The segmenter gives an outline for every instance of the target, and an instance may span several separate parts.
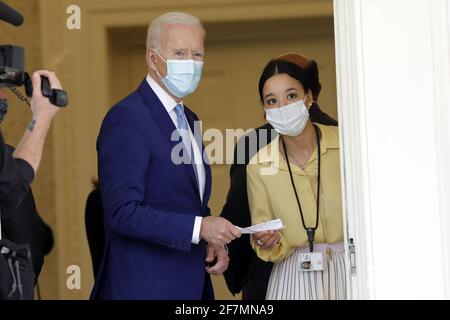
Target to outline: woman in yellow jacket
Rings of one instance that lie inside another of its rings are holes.
[[[270,231],[254,234],[252,238],[252,246],[261,259],[275,263],[271,275],[266,296],[267,299],[298,299],[303,300],[326,299],[346,299],[346,277],[343,238],[343,217],[341,203],[340,161],[338,131],[336,127],[326,126],[311,122],[308,110],[314,102],[311,91],[312,81],[309,68],[302,69],[298,64],[280,59],[269,61],[262,74],[259,83],[259,91],[266,115],[267,120],[280,135],[255,155],[247,167],[247,185],[252,224],[256,224],[274,219],[281,219],[285,227],[278,231]],[[311,68],[317,68],[316,63],[312,62]]]

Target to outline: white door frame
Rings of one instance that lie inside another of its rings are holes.
[[[356,274],[351,276],[349,299],[408,299],[425,298],[450,299],[450,166],[450,0],[334,0],[338,105],[342,154],[341,161],[345,223],[347,227],[346,243],[351,237],[356,243]]]

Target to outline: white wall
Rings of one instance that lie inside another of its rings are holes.
[[[450,298],[449,266],[450,218],[450,0],[335,0],[336,55],[340,128],[343,153],[342,166],[346,217],[349,238],[355,238],[357,254],[357,274],[351,279],[352,298],[389,299],[413,299]]]

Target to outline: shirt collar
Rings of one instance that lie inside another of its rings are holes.
[[[158,83],[149,75],[147,75],[146,80],[150,87],[154,92],[161,102],[169,114],[178,104],[179,104],[184,108],[182,100],[180,103],[177,103]]]
[[[279,168],[281,154],[279,151],[280,136],[279,135],[269,144],[258,152],[258,155],[256,161],[259,164],[267,164],[272,163]],[[339,149],[339,139],[336,128],[331,127],[315,123],[319,127],[321,135],[320,143],[322,155],[326,153],[328,149]],[[317,157],[317,153],[313,153],[311,160],[313,161]]]

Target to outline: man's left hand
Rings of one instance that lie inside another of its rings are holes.
[[[206,271],[210,274],[216,275],[220,275],[228,268],[229,260],[228,253],[223,246],[217,245],[208,244],[207,249],[206,263],[216,263],[210,266],[211,267],[206,266]]]

